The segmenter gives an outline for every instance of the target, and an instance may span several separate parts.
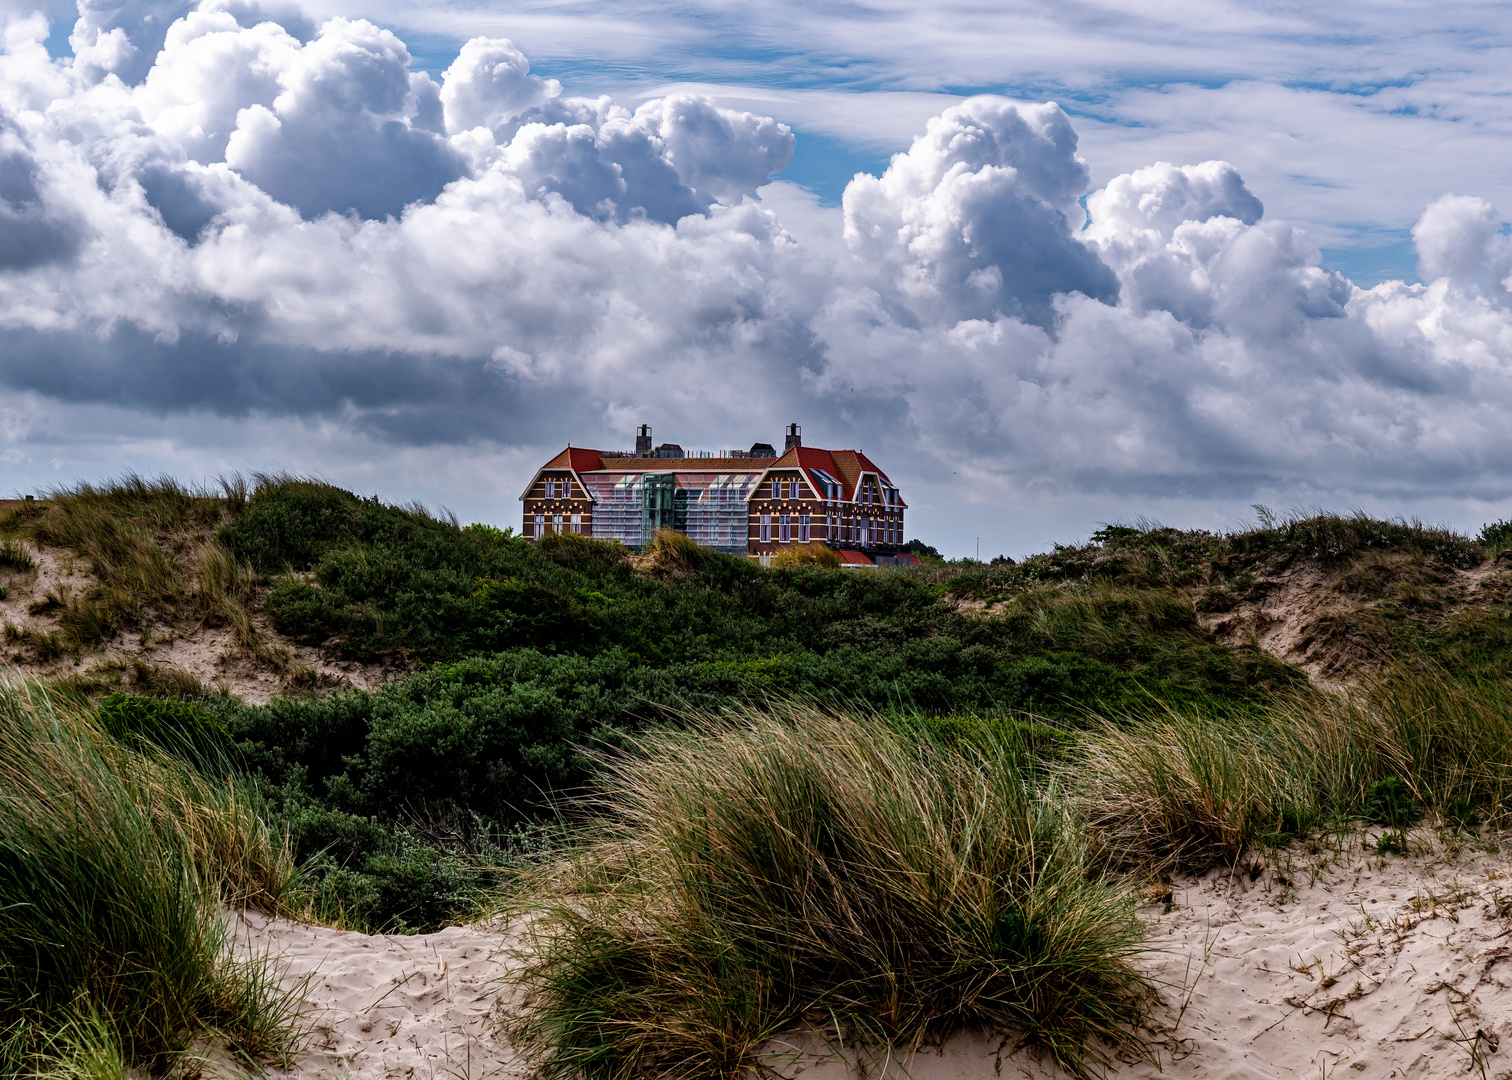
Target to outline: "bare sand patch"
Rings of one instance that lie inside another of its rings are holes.
[[[236,915],[236,944],[242,954],[270,954],[281,967],[285,986],[302,986],[301,1020],[311,1032],[289,1071],[272,1070],[269,1076],[294,1080],[341,1077],[406,1080],[505,1078],[529,1075],[502,1030],[519,997],[508,979],[519,964],[520,935],[489,926],[460,926],[425,935],[370,935],[267,918],[253,912]]]
[[[1146,911],[1150,951],[1143,962],[1161,986],[1148,1059],[1119,1060],[1110,1074],[1126,1080],[1305,1077],[1419,1078],[1461,1076],[1512,1079],[1512,855],[1490,838],[1444,838],[1425,831],[1414,835],[1408,856],[1378,854],[1373,831],[1308,848],[1301,845],[1226,870],[1176,878]],[[247,915],[238,917],[239,948],[278,956],[288,986],[303,980],[303,1016],[314,1032],[292,1068],[277,1078],[528,1077],[531,1072],[505,1033],[522,1000],[514,979],[523,961],[523,936],[506,928],[470,925],[416,936],[373,936]],[[762,1060],[773,1076],[807,1080],[1000,1080],[1005,1077],[1043,1080],[1065,1075],[1040,1052],[997,1037],[966,1034],[909,1055],[871,1054],[835,1044],[832,1033],[809,1031],[769,1044]]]

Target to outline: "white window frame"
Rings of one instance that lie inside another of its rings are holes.
[[[791,526],[790,515],[786,514],[780,514],[778,519],[779,531],[779,542],[786,543],[791,541]]]
[[[544,513],[536,513],[534,516],[534,539],[539,539],[544,535],[545,523],[545,517]]]
[[[759,524],[759,540],[762,542],[771,542],[771,515],[764,513],[760,515]]]
[[[810,539],[810,514],[800,514],[798,522],[799,542],[807,543]]]
[[[553,513],[551,521],[552,532],[561,533],[563,524],[563,515],[560,513]]]
[[[582,513],[572,513],[570,516],[570,531],[574,533],[582,533]]]

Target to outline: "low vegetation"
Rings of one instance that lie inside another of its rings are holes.
[[[1234,863],[1256,840],[1283,840],[1323,829],[1340,830],[1359,818],[1399,828],[1430,812],[1457,827],[1491,821],[1500,828],[1512,807],[1512,685],[1459,678],[1441,668],[1402,664],[1373,677],[1358,692],[1315,694],[1281,700],[1257,717],[1216,717],[1196,711],[1171,710],[1126,729],[1104,723],[1081,742],[1066,776],[1094,837],[1108,860],[1148,872]]]
[[[99,726],[87,708],[58,698],[31,682],[0,678],[0,1075],[121,1075],[126,1067],[168,1068],[204,1037],[251,1062],[284,1049],[290,1038],[293,1004],[277,991],[263,962],[233,959],[222,904],[277,907],[293,872],[288,853],[241,783],[202,760],[203,772],[143,741],[128,747]]]
[[[968,1027],[1021,1032],[1079,1075],[1109,1063],[1106,1053],[1135,1043],[1151,992],[1130,963],[1143,938],[1130,885],[1093,871],[1083,835],[1060,802],[1035,789],[1019,745],[990,737],[952,744],[906,735],[879,719],[849,717],[807,706],[773,712],[742,711],[689,718],[692,732],[664,731],[637,737],[626,753],[604,759],[604,791],[570,855],[533,886],[554,899],[533,911],[538,960],[529,982],[536,1003],[518,1027],[547,1080],[661,1075],[727,1077],[750,1071],[764,1042],[808,1023],[884,1045],[909,1046]]]
[[[69,1055],[161,1065],[206,1029],[255,1056],[279,1043],[278,1009],[254,970],[232,964],[206,915],[218,902],[255,903],[346,927],[429,930],[497,905],[503,891],[534,912],[540,947],[535,1006],[519,1030],[549,1077],[724,1076],[745,1068],[769,1034],[821,1019],[847,1036],[907,1046],[969,1026],[1006,1028],[1039,1041],[1069,1069],[1091,1071],[1136,1033],[1149,997],[1137,970],[1136,885],[1177,869],[1236,863],[1248,848],[1374,821],[1399,840],[1420,819],[1463,829],[1503,826],[1512,789],[1512,524],[1495,522],[1474,539],[1414,522],[1302,512],[1230,534],[1119,525],[1021,562],[926,559],[917,569],[857,573],[806,547],[767,569],[662,532],[641,554],[572,534],[528,542],[505,531],[361,497],[315,480],[275,476],[203,490],[136,478],[61,491],[0,517],[0,583],[5,649],[54,688],[16,690],[17,716],[60,716],[35,730],[72,732],[35,775],[14,764],[6,784],[63,784],[90,826],[45,817],[55,849],[118,876],[157,849],[167,870],[138,867],[121,904],[146,912],[188,951],[120,937],[175,980],[174,1014],[131,1011],[171,990],[167,983],[95,987],[99,972],[28,975],[69,992],[22,1010],[7,1031],[15,1069]],[[274,673],[284,693],[255,705],[163,661],[154,642],[213,631],[249,670]],[[45,819],[25,798],[6,805],[0,853],[40,881],[46,867],[13,857]],[[382,686],[330,688],[298,657],[389,672]],[[79,942],[106,932],[38,906]]]

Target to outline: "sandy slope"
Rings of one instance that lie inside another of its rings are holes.
[[[1409,856],[1378,855],[1359,835],[1308,852],[1298,845],[1266,862],[1175,881],[1169,912],[1161,902],[1146,910],[1152,951],[1145,963],[1163,986],[1152,1059],[1118,1064],[1119,1078],[1426,1077],[1468,1076],[1512,1080],[1512,855],[1488,840],[1451,842],[1423,833]],[[285,956],[288,979],[311,975],[304,996],[315,1036],[291,1077],[511,1077],[528,1075],[500,1028],[519,1002],[508,981],[519,939],[494,929],[460,928],[415,937],[372,937],[250,917],[241,926],[244,945]],[[864,1075],[907,1075],[919,1080],[1047,1080],[1064,1074],[1034,1051],[997,1038],[967,1036],[902,1060],[866,1059]],[[857,1056],[809,1034],[772,1046],[765,1061],[778,1075],[814,1080],[852,1080]]]
[[[370,690],[398,673],[383,664],[362,664],[336,659],[321,649],[300,645],[276,632],[262,609],[253,613],[253,625],[262,644],[288,654],[282,671],[266,657],[260,658],[239,647],[230,628],[207,626],[192,618],[154,622],[148,634],[120,633],[80,656],[65,655],[44,661],[22,644],[5,644],[2,657],[38,677],[90,676],[131,689],[134,662],[188,676],[208,690],[224,690],[251,704],[263,704],[291,690],[289,674],[297,670],[303,673],[294,690],[326,692],[343,685]],[[36,565],[31,571],[0,570],[0,583],[9,594],[0,600],[0,628],[59,630],[57,612],[31,613],[30,606],[50,594],[77,597],[85,596],[96,582],[88,561],[60,548],[27,542],[26,546]]]

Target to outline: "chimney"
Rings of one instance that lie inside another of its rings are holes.
[[[644,424],[639,427],[635,447],[636,456],[641,457],[650,456],[652,449],[652,430],[650,426]]]
[[[791,449],[796,446],[801,446],[801,429],[797,423],[792,423],[788,425],[785,446],[785,451]]]

